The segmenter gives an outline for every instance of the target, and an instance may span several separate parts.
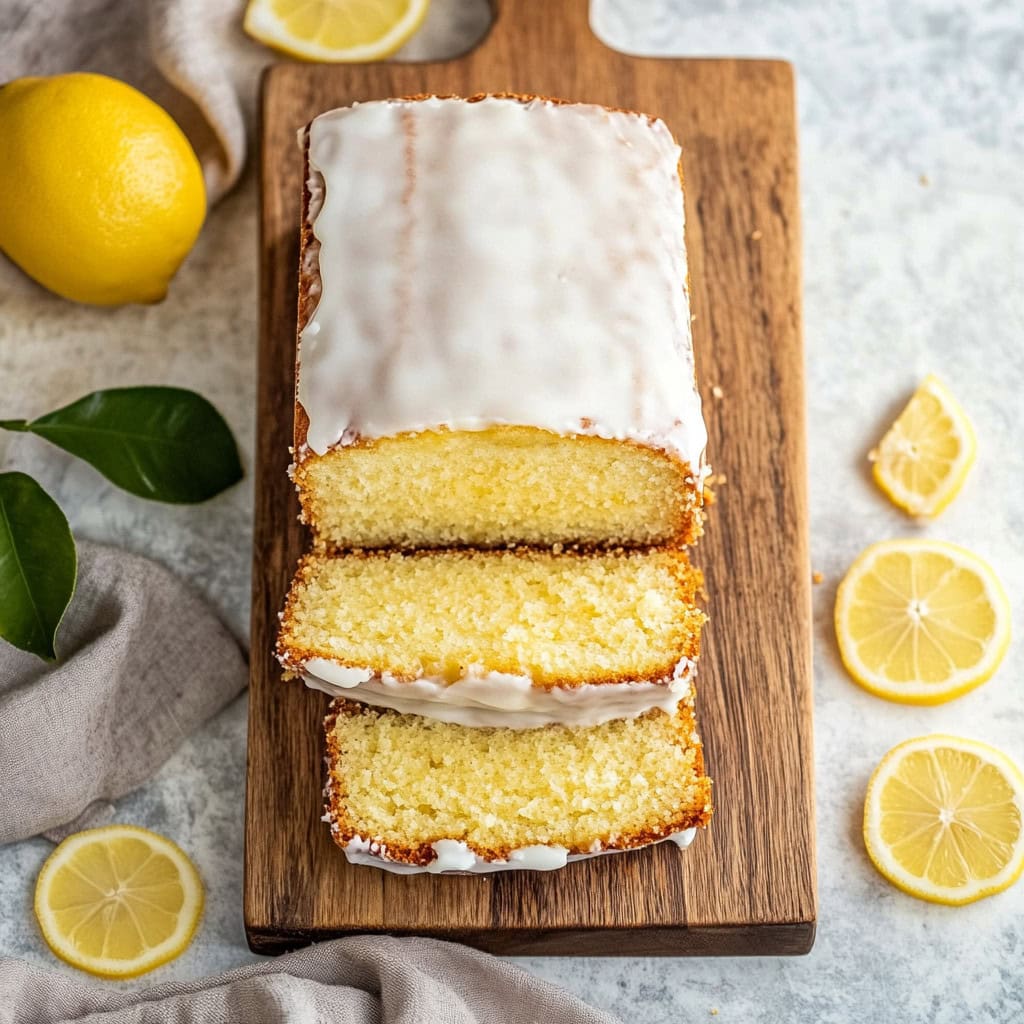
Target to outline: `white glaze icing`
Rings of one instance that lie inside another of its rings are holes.
[[[450,723],[474,727],[536,728],[547,725],[595,726],[614,719],[634,718],[656,707],[672,714],[681,699],[689,695],[695,667],[690,660],[682,660],[676,667],[673,678],[665,683],[637,682],[585,684],[575,687],[537,687],[528,677],[487,672],[471,665],[464,677],[451,683],[435,677],[402,682],[386,675],[375,675],[370,669],[347,667],[325,659],[311,659],[301,669],[306,685],[335,697],[344,697],[410,714],[417,714]]]
[[[569,863],[609,854],[628,852],[621,849],[598,849],[582,854],[569,854],[566,848],[561,846],[529,846],[511,851],[508,860],[488,861],[480,857],[463,842],[452,840],[439,840],[431,844],[438,857],[428,865],[411,865],[387,859],[387,850],[378,843],[355,837],[344,848],[345,857],[353,864],[375,867],[398,874],[489,873],[511,870],[557,870]],[[696,836],[696,829],[691,828],[671,835],[658,842],[672,842],[681,849],[688,847]]]
[[[664,122],[595,106],[493,98],[476,101],[432,99],[370,102],[322,114],[308,128],[311,180],[324,186],[313,220],[322,288],[317,308],[301,334],[298,398],[309,418],[307,445],[316,454],[355,439],[445,427],[470,431],[504,423],[636,441],[668,450],[702,474],[706,432],[694,379],[678,148]]]

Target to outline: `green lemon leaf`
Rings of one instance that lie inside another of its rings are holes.
[[[143,498],[172,503],[194,503],[205,501],[237,482],[243,473],[235,440],[225,420],[207,400],[192,391],[167,387],[135,387],[96,391],[65,407],[31,421],[0,421],[2,428],[32,432],[91,464],[118,487]]]
[[[46,659],[55,659],[54,641],[58,627],[74,591],[77,567],[76,549],[66,518],[59,507],[38,483],[23,472],[0,473],[0,636],[16,646]]]

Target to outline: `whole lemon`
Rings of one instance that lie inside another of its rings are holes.
[[[0,87],[0,248],[29,275],[59,295],[80,302],[101,305],[158,302],[165,296],[169,282],[196,240],[206,213],[205,189],[200,164],[185,135],[162,108],[130,85],[99,74],[72,73],[50,77],[20,78]]]

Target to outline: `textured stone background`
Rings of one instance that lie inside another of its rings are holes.
[[[948,381],[976,421],[981,454],[963,495],[926,534],[964,543],[992,560],[1018,609],[1024,601],[1024,457],[1016,429],[1024,370],[1024,15],[1017,0],[937,0],[913,2],[818,0],[598,0],[591,18],[600,36],[623,50],[665,55],[763,55],[794,60],[799,78],[813,563],[826,579],[815,591],[816,734],[821,911],[817,945],[809,957],[794,960],[530,959],[523,966],[622,1016],[656,1022],[717,1021],[1016,1021],[1024,1018],[1024,886],[960,911],[919,903],[889,887],[867,862],[859,836],[862,793],[873,765],[896,741],[930,731],[955,731],[997,743],[1024,762],[1024,701],[1019,643],[991,683],[950,706],[916,710],[875,701],[848,681],[838,661],[830,623],[835,585],[858,550],[874,540],[919,532],[875,491],[865,470],[865,453],[924,373],[935,370]],[[35,415],[98,386],[161,382],[198,388],[224,411],[248,456],[251,452],[256,314],[256,191],[251,169],[239,189],[216,209],[164,305],[100,312],[64,303],[25,283],[10,267],[0,265],[0,409],[4,416]],[[118,818],[167,832],[193,854],[207,882],[210,900],[202,929],[187,955],[153,975],[152,980],[218,971],[248,959],[241,923],[242,800],[244,780],[245,698],[191,739],[149,785],[120,804]],[[33,472],[60,501],[78,534],[123,545],[166,562],[202,587],[241,638],[246,636],[251,492],[247,482],[198,511],[154,506],[122,496],[91,471],[29,437],[2,436],[0,466]],[[54,965],[38,936],[30,912],[31,883],[50,846],[40,840],[0,849],[0,951]],[[483,0],[436,0],[428,28],[412,45],[421,57],[456,52],[487,23]],[[217,28],[252,107],[255,71],[267,57],[231,24]],[[13,0],[0,18],[17,17],[26,0]]]

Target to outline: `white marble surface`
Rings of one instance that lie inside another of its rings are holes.
[[[788,960],[528,959],[523,966],[630,1020],[668,1021],[1018,1021],[1024,1018],[1024,885],[960,911],[919,903],[889,887],[866,861],[858,834],[862,795],[871,767],[896,741],[929,731],[954,731],[992,741],[1024,760],[1024,659],[1018,642],[993,682],[950,706],[915,710],[878,702],[849,682],[838,661],[830,621],[836,583],[853,556],[870,541],[917,531],[872,488],[863,459],[885,422],[927,370],[945,376],[974,418],[980,439],[980,458],[963,495],[927,533],[973,546],[998,567],[1016,609],[1024,608],[1024,455],[1015,430],[1024,375],[1024,21],[1017,1],[956,0],[921,2],[810,0],[599,0],[592,18],[601,35],[623,49],[656,54],[782,56],[795,62],[799,75],[813,563],[826,579],[814,592],[820,917],[817,945],[808,957]],[[0,408],[4,416],[31,415],[100,385],[165,382],[198,387],[223,410],[251,455],[256,308],[256,202],[253,174],[216,210],[163,306],[94,312],[52,298],[0,266]],[[119,817],[167,832],[191,852],[207,880],[211,900],[198,940],[186,955],[151,979],[196,976],[249,960],[241,928],[241,842],[245,706],[243,698],[190,740],[150,784],[120,804]],[[27,437],[0,437],[0,465],[33,471],[59,499],[79,533],[147,552],[195,579],[242,637],[246,633],[250,483],[197,510],[156,507],[120,495],[90,471]],[[0,849],[0,950],[52,965],[31,920],[30,885],[50,846],[40,839]],[[418,53],[438,53],[481,24],[481,6],[440,1]],[[253,74],[264,56],[234,29],[224,41],[251,101]]]

